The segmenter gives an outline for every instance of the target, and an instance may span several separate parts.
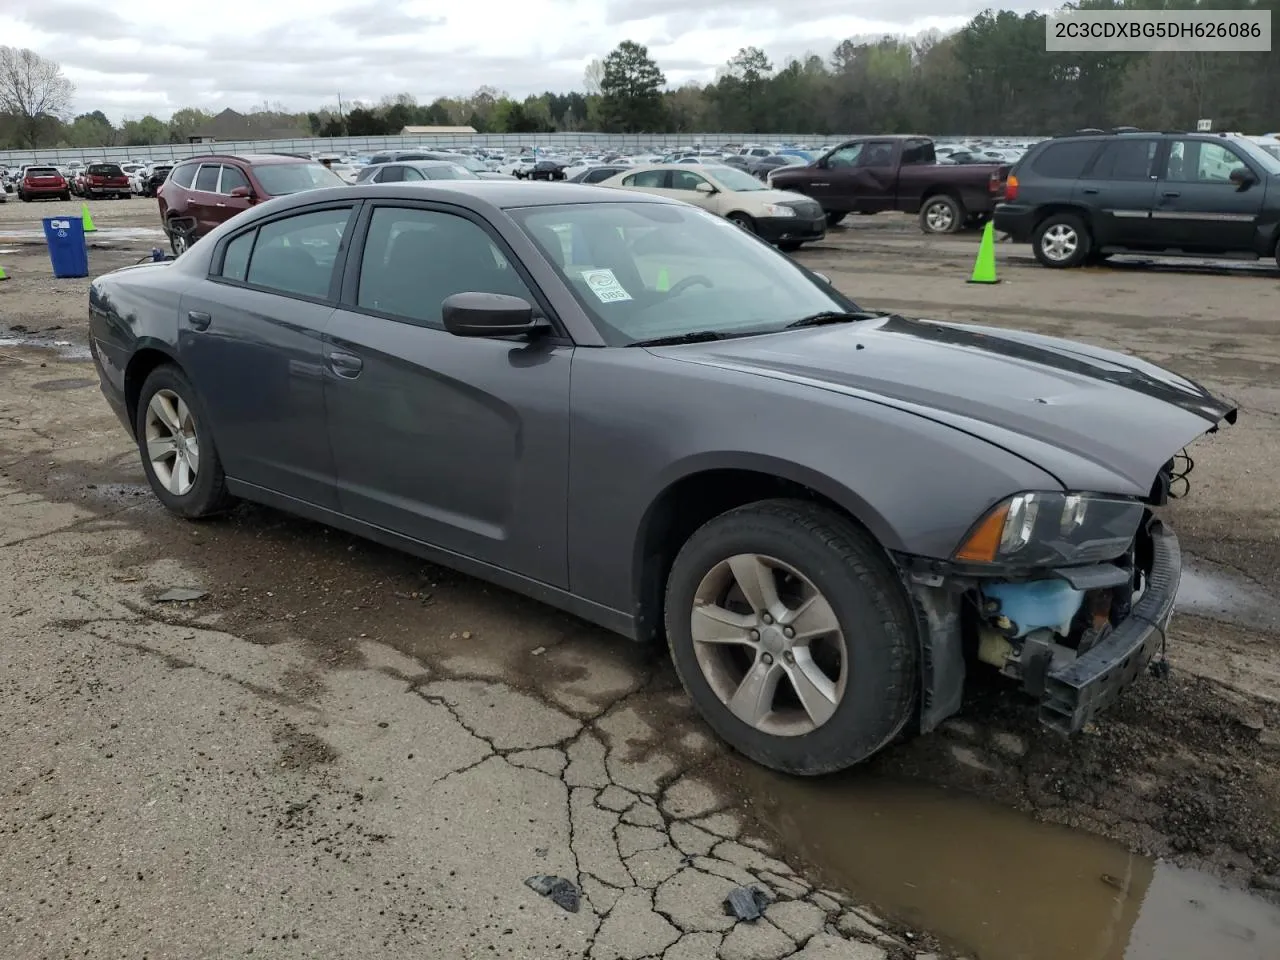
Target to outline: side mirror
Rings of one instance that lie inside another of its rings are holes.
[[[712,185],[704,181],[698,183],[695,187],[696,192],[708,195],[714,194],[716,191]]]
[[[1257,179],[1252,172],[1247,167],[1239,166],[1232,169],[1229,174],[1229,181],[1236,184],[1239,190],[1244,190],[1256,183]]]
[[[239,187],[233,188],[229,195],[234,198],[246,199],[251,198],[252,192],[250,188],[245,186],[241,186]]]
[[[442,304],[442,315],[445,329],[454,335],[468,337],[501,337],[531,333],[541,325],[533,318],[533,306],[524,299],[505,295],[479,292],[466,292],[449,296]]]

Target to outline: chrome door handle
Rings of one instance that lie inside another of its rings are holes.
[[[1164,192],[1162,195],[1163,198],[1177,198],[1181,196],[1180,192]]]
[[[205,330],[211,325],[211,314],[198,311],[189,311],[187,315],[187,320],[192,327],[197,330]]]
[[[215,206],[221,208],[225,208],[226,204],[222,202],[219,202],[215,204]]]
[[[339,376],[349,379],[354,379],[361,373],[363,363],[360,358],[351,354],[343,352],[330,352],[328,359],[330,368]]]

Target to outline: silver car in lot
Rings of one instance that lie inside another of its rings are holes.
[[[746,756],[778,770],[817,775],[864,761],[908,728],[927,732],[958,709],[969,673],[994,669],[1027,694],[1048,727],[1077,732],[1142,674],[1165,643],[1181,568],[1179,548],[1160,506],[1185,489],[1184,445],[1236,418],[1236,408],[1187,379],[1131,356],[1039,335],[865,311],[823,278],[715,214],[672,199],[586,185],[453,181],[446,184],[369,184],[311,191],[262,203],[220,226],[176,261],[125,268],[95,279],[90,290],[91,349],[106,397],[135,441],[154,495],[177,516],[203,519],[250,499],[370,538],[532,596],[635,640],[665,640],[686,689],[712,728]]]

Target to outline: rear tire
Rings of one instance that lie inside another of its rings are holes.
[[[856,524],[823,506],[796,500],[768,500],[732,510],[706,523],[682,546],[668,578],[663,616],[674,665],[689,695],[709,725],[734,749],[766,767],[792,774],[817,776],[861,763],[894,740],[914,714],[918,681],[916,626],[908,598],[884,551]],[[748,687],[748,683],[770,677],[776,686]],[[742,581],[763,587],[749,589],[756,602],[748,603]],[[795,624],[792,639],[785,639],[788,624]],[[726,641],[730,630],[745,641]],[[771,619],[757,611],[772,610]]]
[[[64,201],[70,201],[72,195],[68,192],[65,192],[60,195],[60,199]]]
[[[153,370],[143,384],[135,413],[135,433],[145,475],[154,493],[168,511],[187,519],[200,519],[225,511],[234,503],[227,491],[225,476],[200,398],[182,370],[166,363]]]
[[[1054,213],[1037,225],[1032,237],[1033,252],[1039,262],[1047,267],[1060,269],[1078,267],[1089,258],[1092,245],[1092,241],[1085,223],[1078,215],[1070,213]]]
[[[948,195],[939,194],[929,197],[920,208],[919,221],[922,231],[927,234],[953,234],[959,232],[965,224],[966,216],[958,200]]]

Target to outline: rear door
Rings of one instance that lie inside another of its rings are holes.
[[[670,184],[670,171],[663,169],[639,171],[622,178],[621,186],[625,188],[681,200],[684,196],[672,190]]]
[[[340,269],[355,201],[295,210],[222,241],[213,256],[210,275],[184,293],[180,310],[179,358],[206,404],[227,476],[273,494],[336,510],[338,505],[324,410],[322,334],[336,306]]]
[[[187,215],[196,221],[196,236],[203,236],[211,231],[222,222],[218,212],[218,205],[221,199],[218,194],[218,185],[222,167],[217,163],[204,163],[199,167],[190,189],[187,194]]]
[[[1160,144],[1159,138],[1122,135],[1109,139],[1087,164],[1072,188],[1072,200],[1091,211],[1093,239],[1096,247],[1119,246],[1142,248],[1162,245],[1161,231],[1153,228],[1152,216],[1156,191],[1155,161]]]
[[[1177,247],[1187,251],[1208,253],[1255,252],[1257,224],[1262,213],[1266,175],[1234,150],[1227,141],[1188,139],[1169,141],[1156,190],[1153,224],[1168,240],[1165,246]],[[1229,180],[1231,170],[1242,166],[1253,172],[1258,182],[1243,191]]]

